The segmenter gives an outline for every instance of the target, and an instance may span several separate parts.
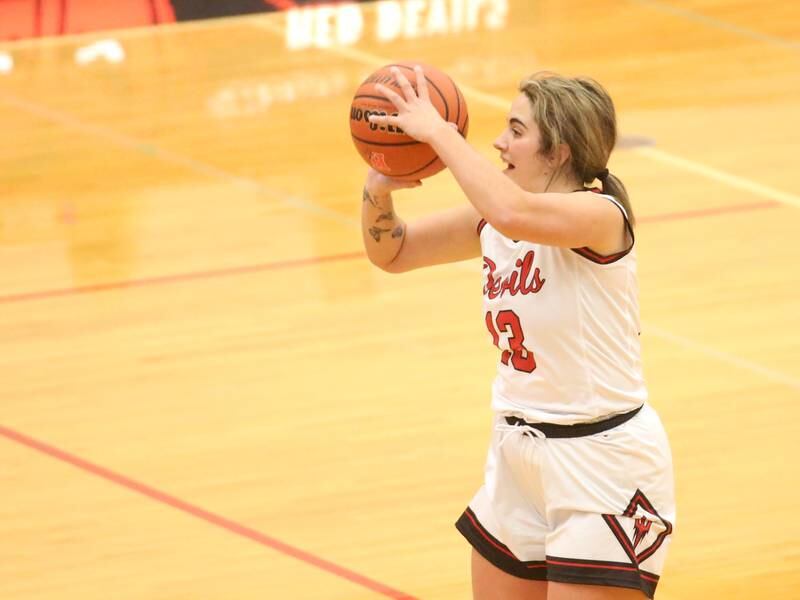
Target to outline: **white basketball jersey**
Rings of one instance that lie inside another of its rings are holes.
[[[567,424],[588,421],[631,410],[643,404],[647,397],[642,370],[639,336],[640,331],[635,252],[633,246],[615,255],[603,257],[587,248],[569,249],[508,239],[482,220],[478,227],[483,254],[484,318],[492,340],[501,351],[497,375],[493,384],[492,407],[496,412],[518,415],[528,421]],[[612,197],[603,195],[622,210],[632,239],[624,208]]]

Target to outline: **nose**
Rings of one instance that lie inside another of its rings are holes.
[[[505,142],[505,138],[502,134],[497,137],[493,143],[493,147],[497,150],[502,152],[506,150],[507,147]]]

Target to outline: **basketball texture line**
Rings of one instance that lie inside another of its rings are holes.
[[[424,69],[424,79],[432,104],[444,120],[454,124],[461,135],[466,137],[469,125],[466,101],[454,80],[436,67],[411,61],[388,63],[371,73],[357,88],[351,102],[349,118],[351,138],[358,153],[370,167],[390,177],[409,180],[422,179],[432,176],[446,167],[430,145],[411,138],[401,128],[385,121],[379,125],[372,121],[373,117],[397,116],[399,108],[393,101],[384,95],[385,89],[390,89],[401,98],[406,94],[396,76],[399,71],[416,92],[419,77],[414,69],[418,65]]]
[[[445,114],[444,116],[445,120],[449,120],[449,106],[447,105],[445,97],[441,90],[432,79],[426,75],[425,79],[428,85],[435,90],[445,105]],[[408,79],[416,91],[416,80],[414,68],[401,64],[388,64],[387,68],[395,67],[400,69],[409,71],[409,74],[415,77]],[[451,78],[445,74],[445,76],[455,88],[455,85]]]
[[[351,134],[352,139],[368,144],[376,146],[389,146],[393,147],[400,146],[409,146],[420,145],[421,142],[414,140],[406,142],[396,142],[392,143],[388,142],[379,142],[370,140]]]

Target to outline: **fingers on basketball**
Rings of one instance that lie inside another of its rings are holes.
[[[393,94],[404,104],[403,91],[391,68],[395,67],[405,80],[415,97],[424,98],[424,94],[428,93],[428,99],[445,120],[453,124],[462,136],[466,137],[469,123],[467,107],[463,95],[451,78],[439,69],[413,62],[399,62],[381,68],[370,75],[358,88],[351,103],[350,122],[351,136],[358,152],[370,166],[387,176],[408,181],[418,181],[441,171],[444,165],[430,146],[417,141],[405,134],[398,125],[398,107],[382,89]]]

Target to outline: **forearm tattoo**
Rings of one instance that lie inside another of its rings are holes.
[[[377,197],[369,193],[365,187],[363,190],[362,198],[363,202],[368,203],[373,207],[383,211],[376,218],[373,226],[368,229],[368,234],[379,244],[384,234],[390,233],[392,239],[401,238],[405,232],[404,224],[392,226],[396,218],[392,209],[386,210],[380,206]]]
[[[369,233],[376,242],[380,242],[382,234],[392,231],[389,229],[385,229],[374,226],[368,230]]]
[[[366,188],[367,187],[364,187],[362,197],[362,201],[365,202],[369,202],[373,207],[377,208],[378,206],[375,200],[369,193]]]
[[[396,239],[402,237],[404,233],[404,225],[397,225],[394,229],[390,229],[382,228],[375,226],[371,227],[368,231],[373,239],[377,242],[380,242],[383,234],[391,232],[391,238]]]

